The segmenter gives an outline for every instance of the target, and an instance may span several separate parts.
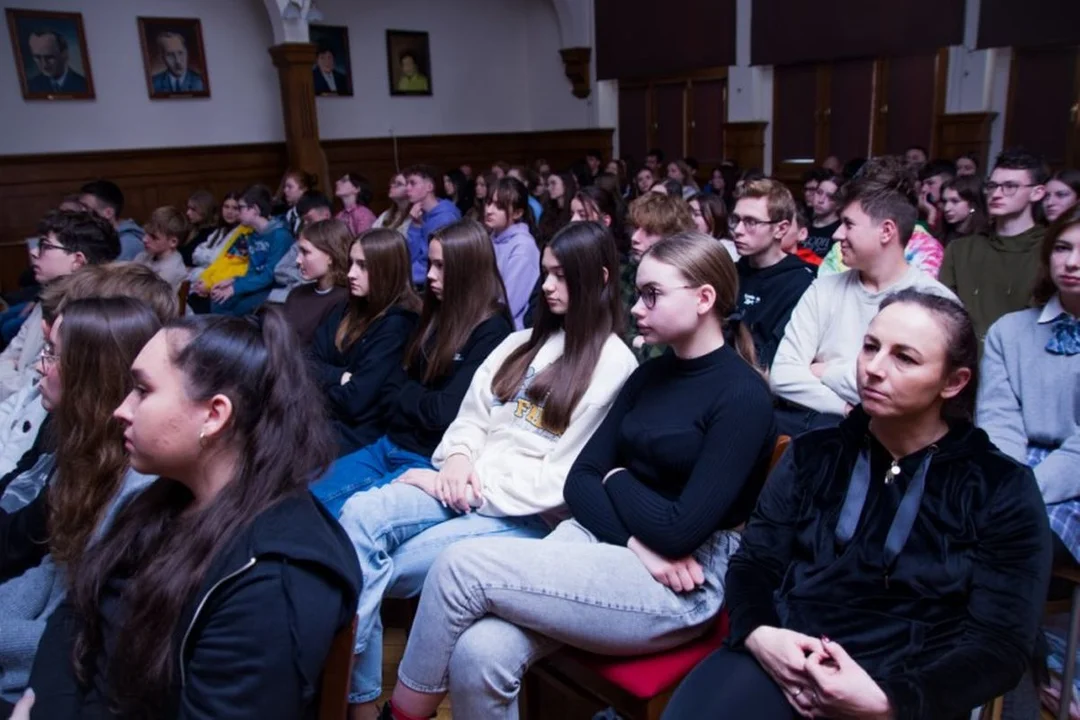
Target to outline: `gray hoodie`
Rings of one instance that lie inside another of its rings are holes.
[[[137,255],[144,250],[143,239],[145,233],[142,227],[130,219],[126,219],[119,222],[117,226],[117,231],[121,247],[121,252],[117,260],[126,261],[134,260]]]
[[[0,584],[0,699],[13,703],[19,699],[26,687],[37,648],[48,619],[65,596],[67,583],[62,571],[48,554],[39,565],[10,580]],[[34,486],[40,494],[53,470],[53,457],[47,454],[34,467],[14,480],[2,497],[2,507],[10,513],[35,499]],[[99,539],[123,506],[156,479],[129,469],[117,494],[106,511],[92,541]]]

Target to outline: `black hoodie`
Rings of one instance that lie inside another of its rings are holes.
[[[747,258],[741,258],[736,265],[739,277],[739,299],[738,308],[743,316],[742,321],[753,337],[759,365],[766,370],[770,367],[794,307],[816,277],[816,268],[793,255],[786,255],[781,261],[767,268],[758,269],[751,266]]]
[[[198,591],[188,601],[172,636],[174,681],[161,718],[280,718],[315,720],[323,667],[335,633],[350,623],[356,611],[360,584],[360,571],[356,555],[343,529],[307,491],[286,498],[259,515],[216,553]],[[98,672],[85,692],[78,686],[71,664],[73,634],[77,621],[72,607],[66,601],[51,617],[38,650],[30,680],[37,697],[32,717],[52,720],[117,718],[106,706],[106,679]],[[98,659],[97,667],[108,667],[108,649],[115,648],[116,633],[124,615],[123,580],[107,581],[102,600],[104,656]]]
[[[997,451],[983,431],[966,422],[957,422],[938,443],[898,460],[899,475],[887,475],[892,458],[869,432],[869,417],[857,406],[839,426],[799,435],[771,474],[729,566],[725,598],[731,621],[730,645],[738,649],[758,626],[779,627],[838,642],[887,694],[896,720],[967,717],[970,710],[1017,686],[1032,657],[1049,576],[1051,540],[1045,508],[1031,470]],[[923,493],[912,493],[919,511],[893,563],[885,564],[885,547],[902,502],[932,448]],[[843,542],[838,529],[857,457],[863,448],[869,449],[869,482],[853,534]]]

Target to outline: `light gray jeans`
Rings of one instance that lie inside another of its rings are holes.
[[[628,655],[660,651],[680,645],[704,633],[723,605],[724,581],[729,559],[739,547],[740,535],[727,531],[716,532],[693,554],[705,570],[705,585],[688,593],[677,593],[656,581],[629,548],[600,542],[575,520],[566,520],[544,540],[502,538],[463,540],[443,552],[428,573],[414,624],[399,671],[400,683],[423,694],[450,691],[455,717],[493,719],[518,718],[517,695],[529,665],[565,644],[599,654]]]
[[[355,654],[349,698],[351,704],[375,701],[382,692],[383,632],[380,610],[383,598],[409,598],[419,594],[430,566],[444,549],[465,538],[494,537],[542,538],[550,532],[550,526],[538,516],[516,517],[490,517],[472,512],[464,515],[443,505],[421,489],[404,483],[393,483],[356,493],[345,504],[339,520],[353,544],[358,556],[363,581],[359,599]]]

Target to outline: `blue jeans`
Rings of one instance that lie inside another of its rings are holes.
[[[373,443],[335,461],[324,476],[312,484],[310,488],[313,494],[335,517],[339,516],[346,501],[355,494],[386,485],[409,469],[417,468],[432,469],[430,458],[402,449],[383,435]]]
[[[466,538],[489,537],[542,538],[550,531],[549,525],[537,516],[517,517],[489,517],[472,512],[464,515],[449,508],[417,487],[399,482],[355,495],[345,504],[340,519],[358,554],[363,582],[359,602],[354,666],[349,701],[354,704],[374,701],[381,695],[383,634],[380,610],[383,597],[407,598],[419,595],[429,568],[445,548]]]

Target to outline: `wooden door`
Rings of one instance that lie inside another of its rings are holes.
[[[687,124],[686,117],[686,106],[687,84],[686,80],[668,83],[657,83],[652,86],[652,96],[653,122],[651,147],[657,147],[663,150],[669,159],[681,158],[686,155],[685,141]]]
[[[1051,168],[1080,167],[1078,132],[1080,93],[1078,89],[1080,53],[1075,45],[1061,47],[1015,48],[1012,55],[1005,133],[1005,147],[1021,146],[1042,155]]]
[[[871,122],[874,76],[874,60],[853,60],[833,63],[831,67],[828,96],[829,100],[827,116],[828,128],[828,143],[822,155],[835,155],[844,163],[854,158],[867,158],[870,153]]]
[[[885,59],[878,62],[877,86],[875,91],[876,115],[873,144],[875,154],[900,154],[913,145],[926,148],[934,156],[937,151],[933,146],[936,117],[943,112],[947,69],[948,55],[945,51],[924,53],[917,55]]]
[[[689,107],[690,111],[689,138],[687,154],[696,158],[702,168],[711,168],[717,166],[724,158],[724,146],[723,127],[726,120],[726,80],[720,79],[692,81],[689,88]]]
[[[649,147],[651,117],[649,90],[648,85],[626,85],[620,84],[619,91],[619,157],[639,163],[643,162]]]

